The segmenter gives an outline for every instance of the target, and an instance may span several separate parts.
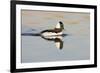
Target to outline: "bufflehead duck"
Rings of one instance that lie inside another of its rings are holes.
[[[45,30],[40,33],[42,37],[43,35],[44,37],[51,36],[57,36],[58,34],[58,36],[63,34],[62,30],[63,31],[64,30],[64,26],[62,22],[60,20],[59,22],[54,29]]]

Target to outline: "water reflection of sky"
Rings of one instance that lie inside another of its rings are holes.
[[[90,26],[89,27],[90,22],[89,13],[73,13],[67,12],[69,13],[61,12],[49,12],[31,11],[23,10],[22,13],[22,33],[37,33],[41,31],[50,28],[48,29],[55,27],[56,23],[60,20],[64,23],[64,29],[65,27],[64,33],[69,35],[62,38],[63,44],[63,49],[61,50],[58,49],[55,45],[54,41],[48,41],[44,39],[39,36],[22,36],[22,63],[39,62],[56,61],[74,60],[86,60],[90,58]]]

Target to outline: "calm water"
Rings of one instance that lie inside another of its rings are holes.
[[[22,35],[22,47],[21,51],[22,53],[21,60],[22,58],[22,63],[42,62],[59,61],[77,60],[86,60],[90,59],[90,22],[89,13],[73,13],[67,12],[69,13],[57,12],[59,13],[51,12],[52,13],[48,12],[30,11],[25,10],[27,11],[22,11],[22,34],[25,33],[31,34],[34,33],[38,33],[43,30],[48,29],[56,27],[55,26],[58,22],[58,20],[62,20],[63,21],[65,30],[64,29],[64,34],[69,34],[64,37],[62,37],[63,44],[63,48],[61,49],[57,48],[55,42],[53,41],[49,41],[44,39],[39,36],[35,36],[27,35],[28,36]]]
[[[89,59],[90,55],[88,54],[90,54],[89,50],[90,52],[89,41],[89,37],[87,32],[85,33],[78,33],[78,31],[72,31],[71,33],[71,30],[79,28],[78,27],[80,25],[76,26],[77,28],[76,28],[73,26],[69,26],[69,27],[67,26],[68,29],[63,31],[65,32],[63,33],[65,33],[69,34],[67,35],[66,36],[62,38],[63,44],[63,48],[61,50],[58,48],[56,46],[54,41],[49,41],[42,38],[40,37],[42,36],[33,36],[29,35],[25,36],[23,34],[22,39],[22,63],[38,62],[56,61],[72,60],[85,60]],[[27,33],[37,33],[37,31],[29,31],[32,29],[28,28],[30,29],[27,29]]]

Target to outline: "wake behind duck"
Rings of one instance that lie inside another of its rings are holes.
[[[26,36],[30,35],[28,36],[38,36],[46,37],[50,38],[48,37],[61,36],[65,36],[67,34],[63,34],[64,26],[64,25],[60,20],[56,25],[54,29],[50,29],[41,31],[40,33],[22,33],[22,35]]]

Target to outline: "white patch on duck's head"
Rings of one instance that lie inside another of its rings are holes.
[[[60,29],[64,29],[64,26],[62,22],[60,21],[59,21],[56,26],[55,28]]]
[[[59,24],[58,22],[55,28],[62,28],[60,26],[60,22]]]

